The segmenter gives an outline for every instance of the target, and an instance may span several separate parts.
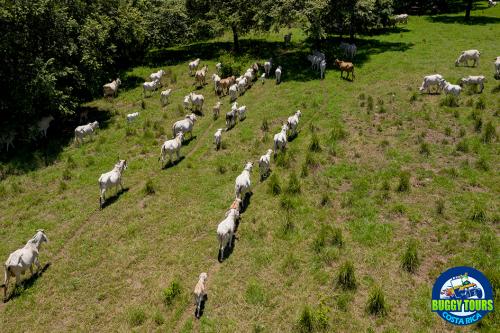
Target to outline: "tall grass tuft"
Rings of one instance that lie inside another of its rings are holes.
[[[411,273],[415,272],[418,267],[420,262],[417,251],[417,243],[416,241],[412,239],[407,243],[406,248],[402,256],[401,261],[401,265],[403,269]]]
[[[483,134],[481,138],[481,141],[484,143],[489,143],[496,139],[497,137],[497,135],[495,127],[490,120],[485,126],[484,129]]]
[[[468,153],[469,151],[469,145],[467,139],[463,139],[457,143],[456,147],[456,151],[459,152]]]
[[[430,154],[430,147],[428,143],[426,142],[422,142],[420,145],[419,153],[422,155],[427,156],[427,158]]]
[[[484,110],[486,107],[486,103],[483,97],[482,96],[476,101],[475,106],[475,108],[478,110]]]
[[[340,247],[343,245],[343,241],[342,232],[339,228],[335,228],[330,225],[323,224],[320,229],[316,237],[313,242],[313,248],[316,253],[320,253],[325,247],[329,247],[334,246]]]
[[[142,325],[145,321],[146,319],[146,315],[145,311],[141,308],[137,307],[133,307],[128,310],[127,314],[127,318],[128,322],[131,327],[134,327]]]
[[[454,107],[458,107],[459,106],[458,99],[455,95],[449,94],[448,93],[440,102],[440,106]]]
[[[262,121],[261,126],[262,127],[260,127],[263,132],[265,132],[269,131],[269,126],[267,118],[264,118]]]
[[[171,282],[170,286],[164,289],[163,292],[163,301],[167,306],[172,304],[177,297],[181,294],[181,287],[180,283],[176,280],[175,280]]]
[[[476,204],[475,204],[472,209],[470,216],[470,220],[474,222],[476,222],[483,223],[487,221],[487,216],[485,210],[480,206]]]
[[[349,261],[345,261],[342,265],[339,270],[339,271],[337,279],[338,285],[342,288],[350,289],[351,290],[355,289],[357,285],[355,275],[355,271],[353,263]]]
[[[374,104],[373,105],[373,100],[372,96],[368,96],[367,101],[367,107],[369,112],[373,110]]]
[[[287,152],[289,151],[283,151],[285,152],[280,152],[275,156],[276,165],[285,169],[289,168],[291,163],[291,158],[289,153]]]
[[[445,202],[442,198],[438,198],[436,202],[436,213],[441,216],[443,216],[445,211]]]
[[[371,291],[368,298],[366,308],[368,312],[369,313],[375,315],[385,315],[387,312],[387,305],[386,303],[384,294],[382,290],[379,286],[375,286]]]
[[[397,191],[400,192],[408,192],[410,189],[410,176],[409,172],[402,172],[399,177],[399,182],[397,187]]]
[[[155,194],[155,189],[154,184],[152,180],[153,179],[148,179],[145,184],[144,191],[145,194],[147,195],[151,195]]]
[[[301,312],[298,320],[296,326],[296,331],[300,333],[320,332],[324,332],[328,330],[330,320],[328,315],[329,309],[325,306],[321,306],[317,309],[313,309],[306,305]]]
[[[279,179],[276,173],[273,173],[270,177],[268,181],[268,188],[270,193],[275,196],[279,195],[281,192],[282,191]]]
[[[292,195],[299,194],[301,191],[301,185],[299,180],[296,174],[292,170],[292,172],[290,175],[288,184],[286,188],[285,187],[285,192]]]
[[[319,152],[322,150],[321,147],[319,139],[316,133],[313,133],[311,137],[311,141],[309,145],[309,150],[313,152]]]

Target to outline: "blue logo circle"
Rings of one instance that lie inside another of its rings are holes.
[[[432,311],[437,313],[443,319],[453,324],[462,326],[474,324],[484,317],[488,312],[493,311],[494,307],[493,294],[491,285],[487,278],[479,271],[473,268],[465,266],[460,266],[449,269],[441,274],[437,279],[433,287],[432,294]]]

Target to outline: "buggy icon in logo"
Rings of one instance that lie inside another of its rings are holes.
[[[479,271],[473,268],[464,266],[449,269],[440,275],[433,286],[432,297],[432,311],[438,313],[440,317],[449,322],[456,325],[468,325],[476,323],[489,312],[494,309],[492,288],[487,278]]]

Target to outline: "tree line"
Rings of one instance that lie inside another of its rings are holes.
[[[102,94],[102,85],[115,78],[119,72],[142,62],[148,50],[180,45],[199,40],[206,40],[230,31],[233,35],[234,49],[238,52],[240,36],[254,30],[267,31],[294,24],[301,26],[314,41],[333,34],[354,38],[356,34],[368,33],[373,29],[387,26],[395,10],[401,12],[414,5],[416,1],[393,0],[89,0],[0,0],[0,92],[0,131],[15,131],[19,137],[27,137],[30,126],[45,115],[70,116],[80,104]],[[445,0],[430,0],[425,3],[450,3]]]

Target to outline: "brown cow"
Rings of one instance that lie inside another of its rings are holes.
[[[339,68],[341,72],[341,78],[343,78],[343,72],[345,71],[347,74],[346,79],[348,79],[349,75],[350,72],[351,74],[351,80],[354,80],[354,65],[350,62],[341,61],[337,59],[336,58],[335,63]]]
[[[236,80],[235,76],[231,76],[220,80],[220,87],[222,91],[222,94],[228,94],[229,87],[235,83],[236,81]]]

